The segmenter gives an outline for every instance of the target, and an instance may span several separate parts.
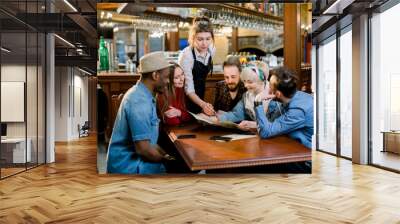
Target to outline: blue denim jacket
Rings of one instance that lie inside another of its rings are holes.
[[[165,168],[162,163],[149,162],[145,161],[136,153],[134,141],[149,140],[152,145],[157,144],[159,129],[159,120],[157,116],[156,109],[155,99],[151,93],[144,84],[139,81],[139,82],[127,91],[122,101],[117,115],[115,120],[114,127],[108,150],[107,159],[107,172],[110,173],[137,174],[150,174],[163,173],[165,172]]]
[[[303,92],[297,91],[293,97],[287,105],[283,109],[283,115],[277,118],[272,122],[267,119],[264,113],[262,106],[258,106],[255,108],[257,120],[258,127],[258,131],[261,138],[266,138],[283,134],[286,134],[290,137],[300,142],[307,147],[311,149],[312,145],[312,137],[314,128],[313,115],[313,96]],[[272,105],[268,110],[273,110]]]
[[[245,110],[243,99],[241,99],[235,106],[232,110],[232,111],[227,112],[218,117],[220,121],[226,121],[237,122],[242,121],[249,118],[246,113]]]

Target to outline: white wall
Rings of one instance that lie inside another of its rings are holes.
[[[26,70],[25,65],[11,64],[7,65],[2,65],[1,68],[1,81],[18,81],[25,82],[25,75],[26,73],[25,68]],[[8,123],[7,121],[7,137],[11,138],[15,137],[19,138],[21,137],[25,137],[25,126],[26,126],[24,122],[12,122]],[[1,110],[7,110],[7,108],[1,108]]]
[[[7,138],[24,138],[26,134],[31,143],[30,148],[31,148],[32,162],[36,162],[37,158],[39,158],[39,163],[44,163],[44,153],[45,148],[44,135],[45,134],[44,127],[45,122],[44,117],[44,93],[45,93],[42,69],[43,68],[31,65],[25,66],[25,64],[12,64],[3,64],[1,68],[2,79],[1,80],[6,82],[8,81],[13,82],[17,81],[26,83],[26,89],[27,93],[26,100],[26,107],[22,106],[22,114],[26,109],[27,120],[24,122],[7,122]],[[8,108],[1,108],[2,112],[7,111],[7,113],[14,113]],[[7,97],[6,95],[1,97]]]
[[[11,64],[1,65],[1,81],[11,81],[26,82],[25,77],[26,73],[26,69],[25,65]],[[25,122],[7,122],[7,137],[25,137]],[[36,97],[36,88],[28,88],[27,99],[28,105],[31,102],[35,101]],[[36,121],[36,114],[28,113],[27,116],[28,122]],[[32,73],[36,74],[36,67],[28,66],[27,68],[28,74],[32,74]],[[29,84],[36,85],[36,81],[31,84],[32,80],[29,80]],[[7,110],[7,108],[1,108],[1,110]],[[34,126],[28,124],[28,128]],[[35,105],[30,105],[36,108],[36,102]],[[36,131],[36,126],[35,129]],[[28,132],[29,134],[29,129]]]
[[[55,141],[68,141],[68,119],[69,115],[68,111],[69,107],[68,101],[70,97],[68,96],[70,79],[69,75],[69,69],[66,67],[56,67],[55,70],[55,128]]]
[[[56,75],[55,108],[55,124],[56,126],[55,141],[67,141],[79,138],[78,128],[78,124],[83,125],[88,119],[88,78],[81,72],[78,69],[70,67],[56,67]]]

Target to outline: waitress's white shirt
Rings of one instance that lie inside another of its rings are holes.
[[[193,78],[192,70],[194,65],[194,60],[192,52],[192,48],[193,47],[189,46],[185,48],[184,48],[182,52],[180,54],[178,58],[178,63],[182,68],[184,72],[185,78],[185,90],[186,94],[189,94],[195,92]],[[201,56],[199,52],[195,49],[196,60],[202,63],[207,66],[208,64],[209,58],[214,56],[216,50],[214,46],[210,44],[209,50],[205,56]]]

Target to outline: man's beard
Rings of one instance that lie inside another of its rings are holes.
[[[237,84],[232,88],[231,86],[233,85],[227,85],[229,91],[232,92],[236,92],[238,88],[239,85]]]

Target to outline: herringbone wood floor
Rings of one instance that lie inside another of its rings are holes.
[[[214,176],[194,175],[190,176],[138,177],[118,175],[114,176],[100,175],[96,174],[96,146],[94,138],[84,138],[83,140],[66,144],[57,144],[56,153],[57,163],[40,167],[7,179],[0,181],[0,223],[174,223],[352,223],[400,223],[400,175],[368,166],[353,165],[348,161],[317,152],[313,153],[313,175],[236,175]]]

